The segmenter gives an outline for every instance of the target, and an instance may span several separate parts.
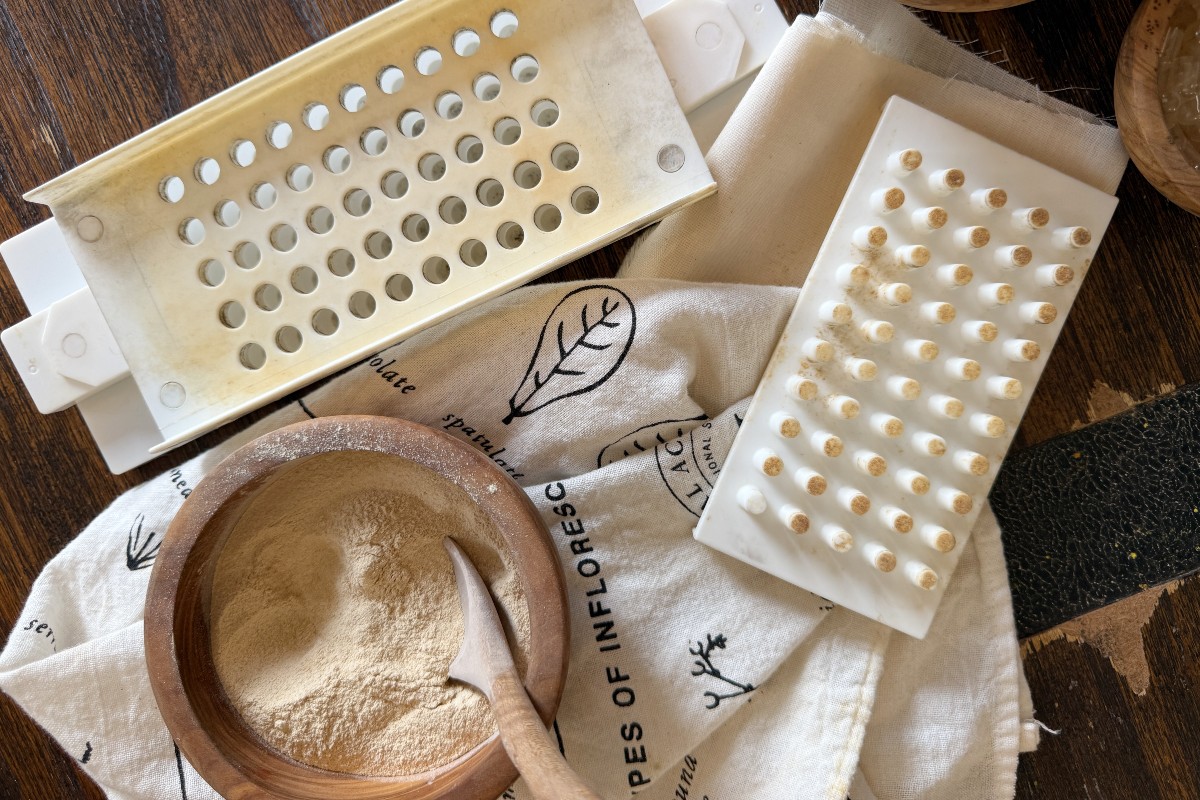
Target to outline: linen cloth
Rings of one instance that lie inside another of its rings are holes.
[[[999,530],[985,509],[926,640],[914,641],[698,544],[689,535],[795,298],[795,290],[745,284],[801,283],[887,96],[895,92],[1110,192],[1125,164],[1115,133],[962,53],[885,1],[828,3],[822,15],[798,20],[709,154],[720,193],[669,218],[643,238],[615,281],[522,288],[379,354],[222,445],[122,496],[45,568],[0,658],[0,684],[115,798],[215,797],[175,749],[154,705],[142,656],[142,603],[158,540],[187,493],[223,457],[253,436],[307,417],[346,413],[395,415],[437,427],[480,448],[527,489],[549,525],[567,576],[573,636],[570,673],[556,725],[567,759],[607,797],[678,798],[996,798],[1012,797],[1018,746],[1034,743],[1031,705],[1021,675]],[[569,357],[569,368],[541,387],[530,382],[530,374]],[[564,355],[552,343],[561,323],[569,341],[587,342]],[[663,281],[658,276],[741,285]],[[519,782],[505,797],[528,798]]]

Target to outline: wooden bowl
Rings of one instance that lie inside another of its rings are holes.
[[[525,687],[546,724],[558,709],[569,655],[565,584],[554,546],[538,512],[522,490],[486,456],[440,432],[412,423],[383,417],[345,416],[313,419],[262,436],[230,455],[195,487],[170,526],[159,550],[148,588],[144,626],[146,655],[154,696],[171,734],[198,773],[222,796],[232,799],[285,798],[289,800],[369,799],[410,800],[495,800],[518,775],[495,735],[454,762],[422,774],[383,778],[336,773],[302,764],[271,748],[246,725],[223,691],[213,663],[208,615],[214,566],[224,540],[257,494],[302,460],[330,453],[359,451],[389,454],[425,466],[454,481],[488,515],[507,543],[528,608],[530,633]]]
[[[986,11],[1004,9],[1031,2],[1031,0],[901,0],[905,5],[931,11],[948,12],[982,12]]]
[[[1124,145],[1140,171],[1157,190],[1170,200],[1193,214],[1200,214],[1200,171],[1194,168],[1177,145],[1165,118],[1159,86],[1160,59],[1168,32],[1172,27],[1172,19],[1183,3],[1179,0],[1145,0],[1134,15],[1126,34],[1119,54],[1114,84],[1114,98],[1117,123]]]

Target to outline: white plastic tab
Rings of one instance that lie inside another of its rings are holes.
[[[48,219],[0,243],[0,254],[32,316],[48,308],[53,303],[86,286],[83,276],[71,254],[65,238],[54,219]]]

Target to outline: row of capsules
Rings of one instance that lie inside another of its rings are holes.
[[[951,219],[942,206],[925,206],[908,214],[913,232],[924,235],[942,229]],[[1007,191],[993,187],[971,192],[968,206],[978,215],[993,215],[1008,205]],[[1038,206],[1013,210],[1008,217],[1014,233],[1043,230],[1050,222],[1049,211]],[[934,194],[945,198],[963,188],[967,180],[962,170],[950,167],[930,173],[926,183]],[[1017,296],[1012,284],[987,281],[974,290],[981,306],[995,308],[1013,303]],[[957,248],[969,253],[987,246],[993,237],[987,226],[971,224],[954,229],[952,237]],[[998,269],[1026,269],[1034,260],[1032,248],[1020,244],[997,247],[993,256]],[[970,285],[975,274],[967,264],[956,263],[935,266],[934,282],[948,290]],[[973,382],[983,376],[982,364],[964,356],[952,356],[941,362],[946,379]],[[869,196],[872,210],[885,217],[901,210],[907,199],[902,187],[891,186],[876,190]],[[863,225],[853,231],[852,245],[865,254],[879,254],[889,238],[883,226]],[[926,522],[918,528],[921,540],[936,552],[948,553],[958,545],[954,534],[941,525]],[[964,447],[951,455],[957,471],[975,478],[987,474],[991,466],[987,457]],[[930,364],[940,356],[937,343],[915,337],[902,343],[903,359],[913,364]],[[939,418],[951,422],[966,414],[964,402],[948,394],[936,392],[927,399],[928,408]],[[969,430],[982,437],[999,438],[1007,433],[1003,418],[980,411],[968,415]],[[919,304],[918,317],[931,325],[951,325],[958,312],[949,302],[931,300]],[[944,485],[935,493],[939,506],[965,517],[975,505],[969,493]],[[1004,354],[1011,362],[1031,362],[1040,356],[1041,348],[1033,339],[1013,338],[1000,344]],[[1018,317],[1028,324],[1050,324],[1058,317],[1053,303],[1029,300],[1018,307]],[[969,320],[960,327],[966,342],[992,345],[1000,335],[997,324],[984,320]],[[929,478],[917,470],[903,467],[894,474],[897,485],[908,495],[924,496],[933,488]],[[1073,270],[1064,263],[1036,267],[1035,280],[1039,287],[1062,287],[1074,280]],[[879,542],[868,541],[858,549],[879,572],[890,573],[897,567],[897,556]],[[895,280],[880,283],[874,293],[880,302],[895,307],[912,302],[912,286]],[[1001,375],[986,378],[986,394],[1001,401],[1021,398],[1023,387],[1018,379]],[[894,259],[902,269],[925,268],[933,256],[925,245],[913,244],[895,248]],[[900,401],[915,401],[922,392],[920,382],[903,374],[885,378],[887,394]],[[874,381],[880,373],[874,360],[851,355],[842,360],[841,367],[854,382]],[[917,526],[911,514],[895,505],[884,505],[878,516],[890,531],[907,535]],[[854,466],[867,477],[880,478],[888,471],[884,457],[864,447],[853,452]],[[796,485],[814,498],[825,494],[829,481],[818,471],[804,465],[792,474]],[[888,159],[889,172],[905,179],[917,171],[924,160],[918,150],[894,152]],[[870,497],[852,486],[843,486],[836,491],[837,503],[861,518],[871,510]],[[886,320],[870,319],[857,326],[862,339],[871,344],[890,344],[896,329]],[[817,382],[803,375],[791,375],[785,386],[791,400],[811,403],[821,394]],[[831,326],[848,327],[855,317],[849,304],[831,300],[820,305],[820,321]],[[879,435],[893,440],[904,435],[904,422],[890,413],[871,412],[868,425]],[[824,399],[829,412],[844,422],[857,418],[862,408],[856,398],[833,393]],[[942,458],[948,451],[946,440],[929,431],[919,431],[911,436],[912,448],[925,455]],[[814,452],[830,458],[838,458],[846,447],[840,437],[820,429],[808,436]],[[837,283],[846,291],[867,286],[872,273],[860,262],[838,268]],[[835,358],[834,344],[820,337],[810,337],[800,347],[804,359],[826,365]],[[930,566],[914,559],[905,564],[904,573],[914,585],[929,591],[937,586],[939,576]],[[1092,237],[1084,227],[1056,229],[1051,238],[1055,246],[1074,249],[1088,246]],[[855,537],[840,526],[827,522],[819,535],[837,553],[853,550]],[[796,439],[802,432],[798,418],[781,409],[772,414],[770,428],[783,439]],[[794,504],[786,504],[778,511],[782,523],[795,534],[807,533],[811,524],[807,514]],[[778,477],[785,469],[783,458],[765,446],[754,453],[755,466],[767,477]],[[767,511],[766,497],[755,486],[742,486],[737,499],[745,510],[757,514]]]

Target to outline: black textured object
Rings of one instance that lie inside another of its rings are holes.
[[[1013,454],[1005,460],[989,497],[1001,528],[1013,596],[1017,633],[1024,637],[1169,580],[1200,570],[1200,384],[1192,384],[1160,399],[1137,406],[1118,415]]]

